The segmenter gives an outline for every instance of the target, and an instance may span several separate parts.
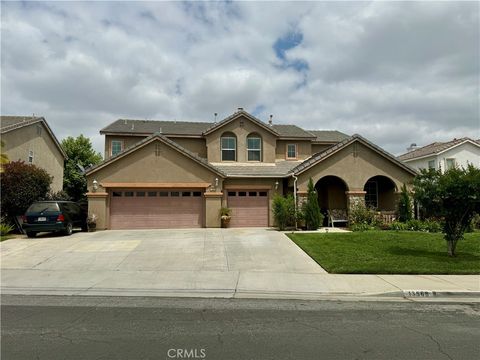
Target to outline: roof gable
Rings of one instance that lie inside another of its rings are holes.
[[[359,142],[376,152],[380,155],[394,163],[400,167],[414,175],[418,174],[414,169],[405,164],[391,154],[387,152],[378,146],[369,141],[358,134],[355,134],[350,137],[330,147],[324,151],[316,154],[311,157],[293,169],[292,168],[292,173],[296,175],[302,173],[307,170],[314,166],[355,142]]]
[[[235,113],[231,115],[219,122],[215,124],[205,131],[204,131],[203,135],[207,135],[212,133],[216,131],[222,127],[241,117],[243,117],[269,132],[278,137],[279,134],[273,127],[266,124],[257,118],[247,112],[243,110],[240,110]]]
[[[128,155],[133,152],[153,142],[158,140],[187,157],[198,163],[204,167],[210,170],[220,176],[225,178],[225,174],[220,170],[209,163],[204,159],[189,151],[175,142],[169,139],[165,136],[159,133],[156,133],[144,139],[143,139],[131,147],[120,153],[103,161],[103,162],[92,167],[87,170],[85,174],[89,175]]]
[[[0,116],[1,128],[1,134],[7,133],[11,131],[15,130],[38,123],[41,123],[48,133],[57,147],[60,152],[66,160],[67,156],[63,148],[51,129],[44,117],[27,116]]]

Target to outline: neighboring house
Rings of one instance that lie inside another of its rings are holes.
[[[26,163],[33,164],[46,170],[52,177],[51,189],[56,192],[62,190],[63,186],[63,180],[64,162],[66,155],[60,144],[46,121],[43,117],[25,116],[0,116],[1,126],[1,138],[5,145],[3,151],[7,154],[10,161],[16,161],[21,160]]]
[[[460,139],[456,139],[446,142],[437,142],[421,147],[412,149],[398,158],[415,169],[437,169],[443,172],[448,169],[455,167],[461,167],[465,168],[470,164],[480,168],[480,141],[465,137]]]
[[[412,182],[415,171],[372,143],[358,135],[349,136],[337,131],[308,131],[293,125],[266,123],[241,109],[218,123],[133,120],[119,119],[100,131],[105,137],[105,161],[87,170],[89,213],[97,215],[97,228],[106,229],[201,227],[220,227],[220,207],[226,206],[232,209],[231,227],[255,226],[262,227],[273,226],[272,203],[275,194],[295,193],[301,203],[307,192],[308,180],[312,178],[318,190],[320,205],[323,211],[338,209],[346,210],[353,202],[364,201],[382,211],[394,211],[398,191],[403,184]]]

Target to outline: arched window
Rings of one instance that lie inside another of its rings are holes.
[[[262,138],[257,134],[251,134],[247,136],[247,160],[250,161],[262,161]]]
[[[224,161],[236,161],[236,144],[237,146],[236,136],[232,133],[224,133],[221,137],[221,160]]]

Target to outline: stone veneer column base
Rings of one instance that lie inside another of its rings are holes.
[[[359,204],[365,205],[365,197],[366,191],[360,190],[354,190],[350,191],[346,191],[345,193],[347,197],[347,209],[350,210],[356,205]]]

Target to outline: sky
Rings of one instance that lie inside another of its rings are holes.
[[[480,43],[479,2],[154,2],[1,2],[1,115],[43,115],[59,139],[83,134],[91,138],[96,150],[103,152],[103,139],[98,130],[119,118],[189,121],[213,121],[215,112],[220,120],[242,107],[265,122],[272,113],[274,123],[298,125],[306,129],[332,129],[351,134],[358,133],[396,155],[402,154],[411,143],[422,145],[467,136],[480,139],[479,61]]]

